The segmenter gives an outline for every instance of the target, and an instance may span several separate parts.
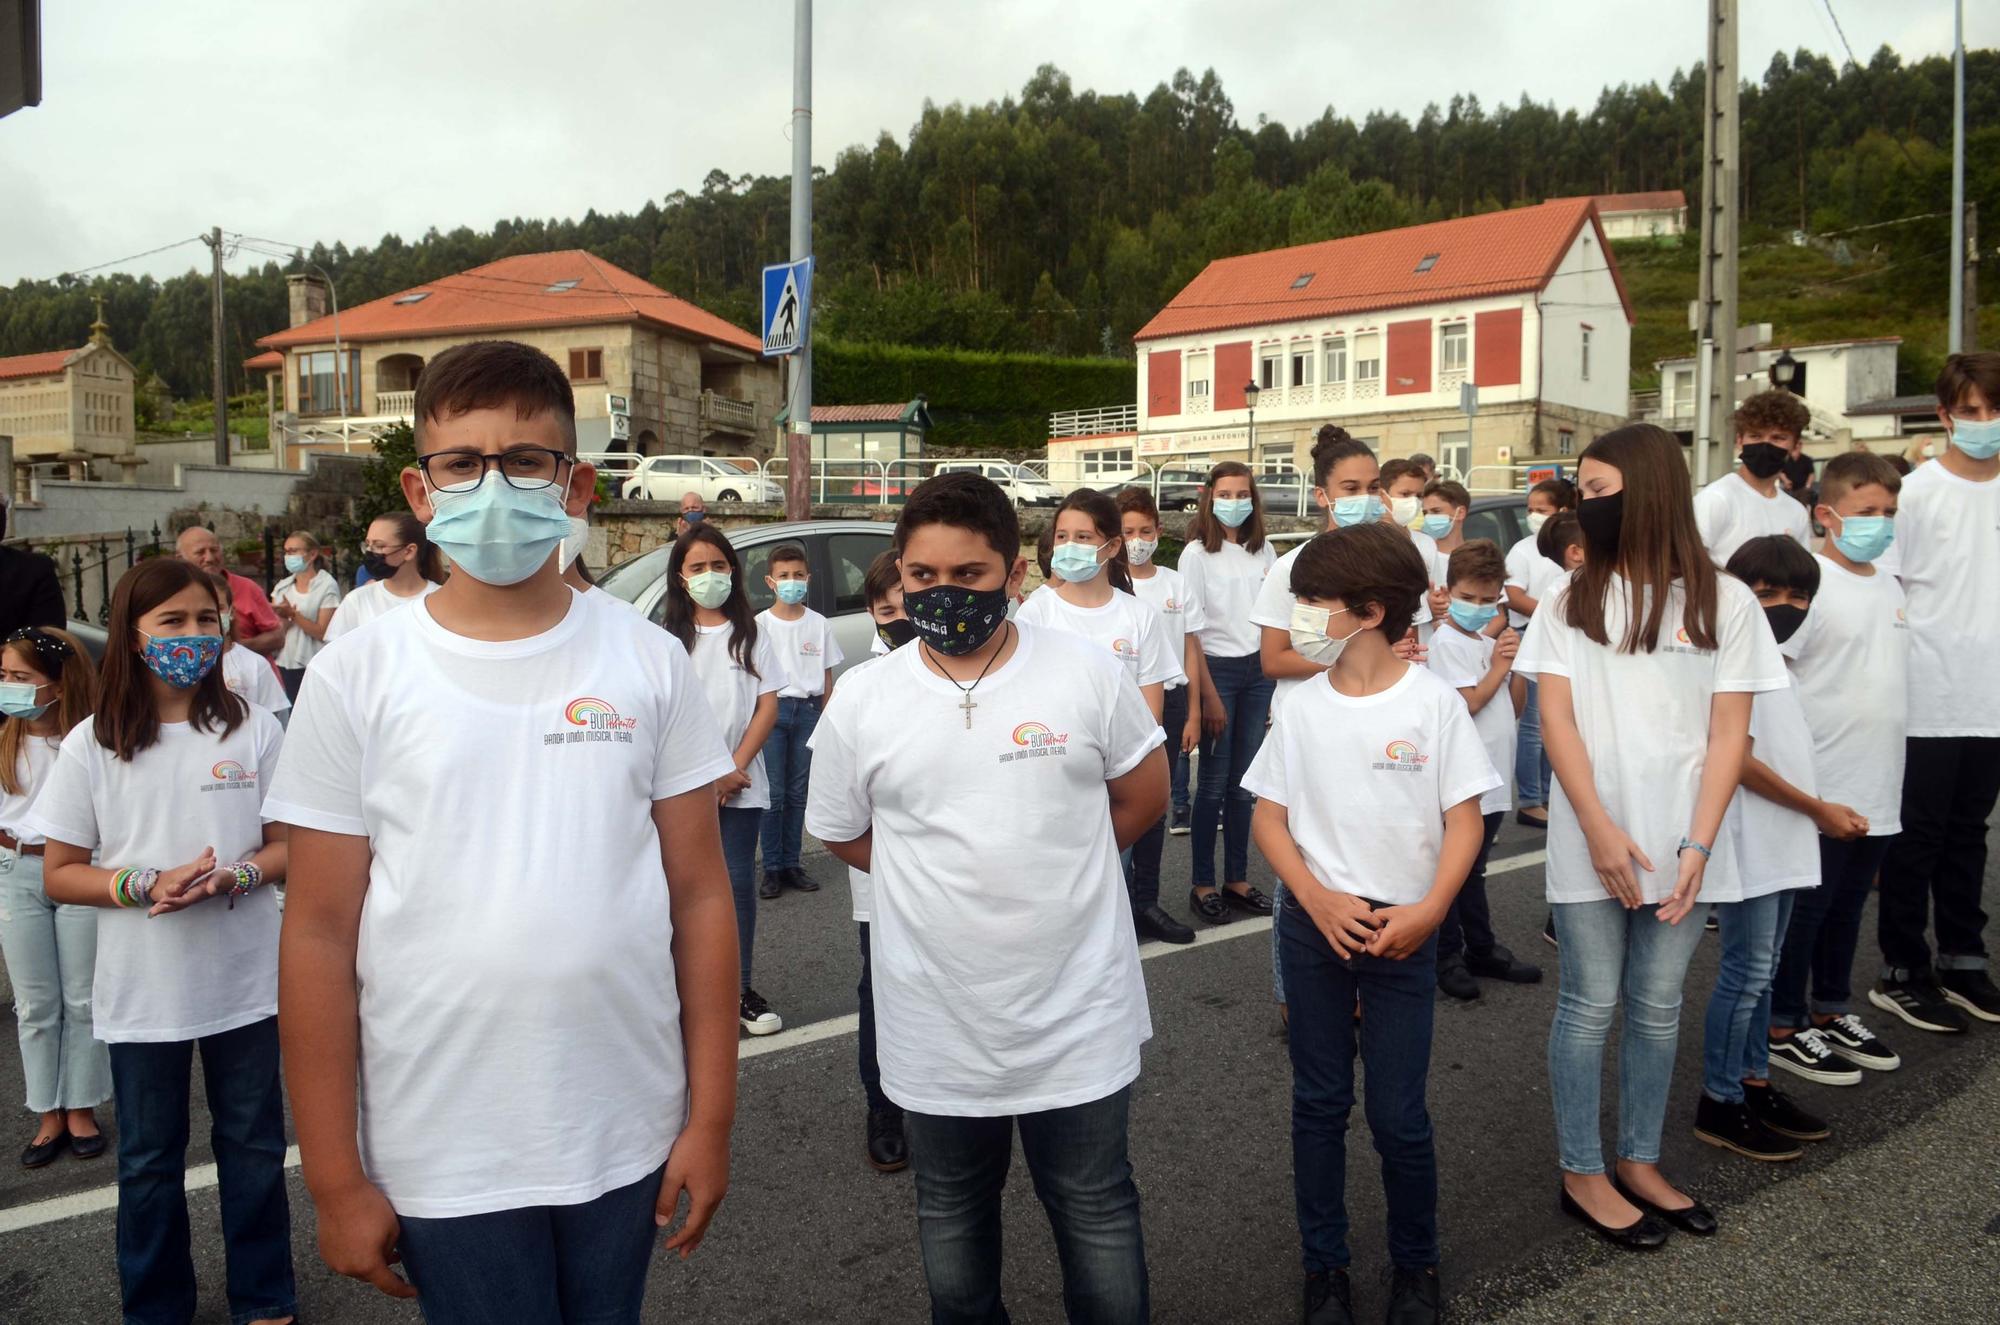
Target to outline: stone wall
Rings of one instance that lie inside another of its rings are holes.
[[[10,533],[35,541],[69,534],[148,529],[156,522],[163,531],[220,517],[261,519],[286,516],[294,489],[310,471],[255,470],[183,464],[179,484],[131,484],[45,480],[36,485],[37,500],[19,503],[13,510]]]

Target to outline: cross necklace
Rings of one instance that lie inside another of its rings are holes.
[[[930,659],[932,666],[963,695],[961,701],[957,706],[964,714],[966,730],[970,731],[972,723],[972,710],[978,706],[971,696],[1006,646],[1006,640],[1003,636],[1001,645],[996,647],[979,674],[969,686],[962,686],[934,659]]]

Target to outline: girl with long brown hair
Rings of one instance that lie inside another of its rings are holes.
[[[1686,465],[1675,437],[1655,426],[1634,423],[1603,435],[1587,447],[1578,461],[1585,563],[1538,606],[1514,667],[1538,678],[1544,740],[1557,778],[1549,822],[1547,890],[1559,942],[1560,988],[1548,1053],[1562,1177],[1561,1208],[1617,1245],[1635,1250],[1659,1246],[1672,1226],[1700,1237],[1715,1232],[1714,1215],[1660,1173],[1660,1139],[1674,1062],[1685,971],[1700,937],[1708,901],[1737,901],[1742,885],[1721,824],[1748,755],[1751,695],[1786,685],[1786,671],[1763,613],[1749,588],[1716,572],[1696,530]],[[1603,1048],[1622,997],[1618,1163],[1607,1175],[1600,1148],[1599,1101]]]
[[[51,628],[27,626],[0,643],[0,831],[0,947],[13,988],[28,1109],[41,1115],[37,1133],[21,1154],[22,1167],[38,1168],[54,1161],[66,1147],[79,1158],[96,1158],[106,1146],[93,1112],[112,1092],[106,1047],[94,1038],[90,1003],[96,951],[96,915],[91,909],[52,902],[44,887],[42,838],[25,826],[29,810],[52,769],[63,737],[90,717],[95,700],[95,672],[83,645],[72,634]]]
[[[377,517],[368,526],[362,546],[362,564],[371,579],[341,600],[324,634],[329,642],[388,612],[432,593],[445,579],[442,552],[428,539],[425,524],[409,511],[399,511]]]

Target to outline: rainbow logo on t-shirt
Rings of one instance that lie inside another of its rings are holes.
[[[1414,744],[1406,740],[1396,740],[1389,743],[1385,750],[1388,759],[1399,764],[1418,764],[1426,762],[1426,757],[1422,755]]]
[[[1012,732],[1012,745],[1022,748],[1005,752],[998,757],[1000,763],[1067,754],[1068,733],[1057,733],[1040,721],[1030,721],[1018,725]]]
[[[244,780],[250,776],[239,762],[232,760],[225,760],[212,765],[211,776],[219,781],[232,782]]]
[[[572,726],[592,726],[592,719],[617,718],[617,710],[604,700],[588,697],[572,700],[565,710],[565,718]]]
[[[1027,746],[1036,743],[1037,739],[1046,740],[1053,737],[1053,731],[1043,723],[1036,721],[1031,721],[1019,725],[1013,730],[1012,738],[1014,745]]]
[[[1691,644],[1691,640],[1685,625],[1676,630],[1675,639],[1681,644],[1686,645]]]
[[[1112,642],[1112,651],[1122,659],[1136,658],[1138,656],[1136,647],[1128,639],[1118,638]]]

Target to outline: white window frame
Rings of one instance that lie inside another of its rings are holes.
[[[1557,447],[1557,455],[1562,456],[1571,456],[1575,454],[1575,433],[1573,429],[1564,428],[1558,430]]]
[[[1322,382],[1331,386],[1345,385],[1348,375],[1348,347],[1345,335],[1337,335],[1322,341],[1321,354],[1324,368]]]
[[[1191,398],[1208,398],[1210,394],[1210,382],[1206,377],[1189,381],[1187,385],[1187,396]]]
[[[1191,398],[1198,397],[1205,398],[1210,395],[1209,356],[1206,352],[1193,352],[1184,357],[1185,396]]]
[[[1356,335],[1353,363],[1355,383],[1380,382],[1382,375],[1383,362],[1382,355],[1382,335],[1378,332],[1369,332]],[[1364,342],[1373,355],[1363,357]]]
[[[1470,330],[1468,322],[1447,323],[1440,327],[1439,346],[1439,373],[1464,372],[1469,371],[1470,347]],[[1456,349],[1456,363],[1450,352]]]
[[[1285,368],[1285,350],[1278,345],[1259,349],[1257,379],[1260,391],[1275,391],[1283,389]]]
[[[1288,362],[1287,385],[1291,387],[1309,387],[1314,385],[1315,373],[1316,347],[1309,341],[1292,342],[1288,349]]]
[[[1437,458],[1441,475],[1448,469],[1462,482],[1471,467],[1471,435],[1469,430],[1462,429],[1454,431],[1442,432],[1437,436]]]
[[[1078,457],[1082,476],[1085,481],[1095,478],[1110,477],[1125,477],[1133,472],[1136,464],[1134,447],[1128,446],[1119,448],[1109,448],[1080,451]]]
[[[1665,403],[1665,412],[1670,420],[1691,417],[1694,413],[1695,373],[1683,370],[1671,373]]]

